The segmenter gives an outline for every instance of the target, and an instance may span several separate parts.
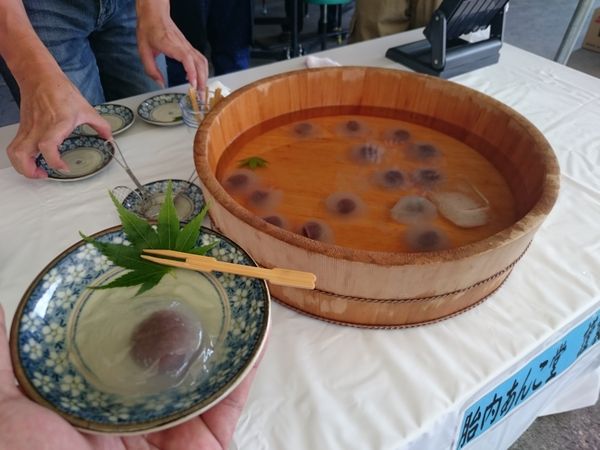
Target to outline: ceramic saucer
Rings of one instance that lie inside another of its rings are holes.
[[[74,181],[84,179],[93,176],[102,170],[112,161],[114,153],[114,148],[107,142],[101,138],[90,136],[74,136],[66,139],[59,147],[59,152],[62,159],[68,166],[70,170],[66,172],[49,167],[42,155],[38,156],[36,164],[48,173],[48,178],[52,180],[65,181]]]
[[[128,129],[134,122],[135,117],[133,111],[129,108],[123,105],[106,103],[94,106],[97,112],[110,124],[113,136],[118,134]],[[90,126],[85,124],[77,127],[73,133],[78,135],[91,136],[97,136],[97,131]]]
[[[10,343],[12,359],[19,385],[30,398],[59,414],[79,429],[94,433],[134,434],[151,432],[170,427],[195,417],[221,400],[241,382],[255,363],[265,342],[270,318],[270,296],[264,280],[216,272],[212,274],[176,269],[140,298],[127,291],[133,287],[101,290],[87,288],[123,268],[117,267],[90,244],[80,241],[56,257],[35,279],[24,294],[13,320]],[[202,314],[205,332],[217,336],[213,346],[214,351],[204,362],[206,369],[201,377],[166,388],[152,389],[144,393],[129,393],[132,382],[128,375],[133,367],[126,347],[111,346],[106,339],[121,334],[142,318],[137,309],[162,299],[185,298],[191,308],[201,307],[213,320]],[[203,228],[196,245],[217,244],[208,255],[224,261],[255,266],[255,262],[234,242],[214,231]],[[97,233],[94,237],[107,244],[122,244],[127,237],[119,226]],[[208,299],[197,292],[210,281],[223,295]],[[108,292],[111,308],[102,310],[101,305]],[[193,284],[182,294],[180,282],[187,280]],[[101,362],[106,359],[112,361],[123,361],[115,366]],[[92,344],[86,351],[83,345],[86,339]],[[105,315],[101,318],[97,315],[99,311]]]
[[[143,120],[153,125],[166,126],[171,126],[183,123],[182,113],[179,106],[179,101],[186,94],[178,93],[171,93],[167,94],[162,94],[151,97],[145,100],[138,106],[137,113]]]
[[[175,206],[179,220],[182,222],[187,222],[200,213],[205,203],[201,189],[196,185],[187,181],[181,180],[171,180]],[[149,208],[142,198],[139,189],[131,191],[125,198],[122,203],[125,208],[141,216],[151,219],[154,215],[157,217],[162,204],[169,180],[160,180],[143,185],[149,192],[153,201]],[[145,206],[147,211],[142,211]]]

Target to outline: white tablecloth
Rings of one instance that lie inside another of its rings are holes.
[[[457,77],[455,81],[500,99],[527,117],[546,135],[558,155],[562,171],[561,192],[556,207],[503,287],[483,304],[455,318],[427,326],[393,331],[364,330],[338,326],[308,318],[277,304],[273,307],[272,328],[267,350],[234,437],[238,449],[381,449],[441,449],[454,447],[464,409],[600,308],[600,80],[506,45],[499,64]],[[29,283],[54,257],[78,239],[78,232],[92,233],[119,223],[106,191],[114,186],[131,184],[125,172],[114,163],[107,170],[87,180],[71,183],[26,180],[9,167],[0,170],[1,213],[0,218],[0,298],[10,320]],[[472,443],[471,448],[507,448],[538,415],[590,405],[597,401],[600,345],[595,345],[567,370],[533,396],[500,423]],[[193,131],[185,127],[165,128],[149,126],[138,118],[133,127],[117,138],[127,160],[143,182],[169,178],[187,179],[193,169],[192,154]],[[324,52],[327,56],[343,64],[401,67],[383,57],[388,47],[419,38],[417,31]],[[218,78],[233,89],[267,75],[304,66],[302,57]],[[0,143],[5,149],[17,127],[0,128]],[[145,95],[121,101],[134,108]]]

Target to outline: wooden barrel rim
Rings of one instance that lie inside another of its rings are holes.
[[[452,262],[487,252],[523,237],[539,226],[551,210],[558,196],[560,172],[558,163],[549,143],[541,132],[521,114],[497,100],[484,94],[454,82],[440,79],[427,75],[390,69],[368,67],[346,66],[291,71],[262,79],[249,84],[237,90],[216,105],[208,114],[197,131],[194,142],[194,159],[201,182],[218,203],[233,215],[255,229],[293,246],[304,250],[321,254],[332,258],[384,266],[393,265],[428,265],[433,263]],[[280,228],[266,222],[237,203],[222,186],[208,164],[208,146],[209,130],[220,114],[227,106],[246,93],[260,86],[284,78],[298,76],[306,73],[329,72],[342,72],[350,70],[365,72],[374,72],[392,73],[400,78],[421,78],[438,86],[451,83],[456,90],[465,92],[480,103],[486,103],[501,111],[516,122],[528,132],[539,145],[539,157],[547,169],[540,197],[529,212],[511,226],[487,238],[460,247],[438,251],[418,253],[384,252],[355,249],[319,242]]]

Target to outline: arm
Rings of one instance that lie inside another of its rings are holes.
[[[0,7],[0,52],[17,81],[21,92],[20,121],[19,128],[16,136],[7,149],[8,158],[18,172],[30,178],[42,178],[47,176],[44,171],[36,167],[35,160],[38,153],[42,153],[50,166],[57,169],[68,169],[66,165],[60,158],[57,146],[80,124],[87,123],[97,130],[102,138],[111,138],[110,126],[97,113],[81,95],[77,89],[64,74],[56,62],[39,39],[30,24],[21,0],[2,0]]]
[[[164,86],[164,81],[155,61],[155,55],[162,53],[181,62],[185,69],[189,83],[200,92],[204,92],[208,75],[208,64],[206,58],[190,44],[171,19],[170,15],[169,0],[136,0],[136,7],[138,19],[137,30],[138,47],[143,64],[150,77]]]

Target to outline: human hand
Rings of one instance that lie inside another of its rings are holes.
[[[180,425],[160,432],[136,436],[119,437],[82,434],[56,413],[29,400],[20,390],[15,383],[4,322],[4,310],[0,304],[0,450],[24,450],[35,449],[56,450],[218,450],[227,450],[256,372],[256,364],[241,384],[228,396],[207,412]]]
[[[208,76],[208,63],[205,57],[190,44],[169,16],[169,0],[136,0],[137,20],[137,31],[138,47],[142,62],[148,75],[164,87],[165,82],[161,73],[156,64],[155,58],[158,54],[162,53],[171,58],[181,62],[186,72],[188,81],[192,87],[203,93],[205,89]]]
[[[29,178],[44,178],[48,176],[44,170],[36,166],[36,158],[40,152],[52,169],[68,170],[66,163],[60,158],[58,147],[78,125],[86,123],[96,130],[101,138],[110,139],[112,136],[110,126],[84,98],[64,74],[56,70],[36,73],[20,83],[21,90],[20,121],[16,136],[7,148],[7,154],[12,164],[18,172]]]

